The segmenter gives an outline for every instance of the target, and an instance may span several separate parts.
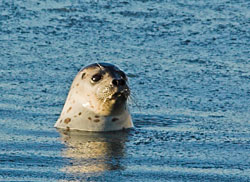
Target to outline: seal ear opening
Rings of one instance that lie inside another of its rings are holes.
[[[86,74],[87,73],[82,73],[81,79],[82,78],[83,79]]]

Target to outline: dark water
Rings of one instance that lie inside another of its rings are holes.
[[[0,0],[0,7],[0,162],[0,181],[154,181],[226,181],[245,182],[250,181],[250,15],[250,4],[248,0],[177,1],[125,0],[111,1],[96,0],[90,1],[70,0]],[[61,111],[72,80],[81,67],[97,61],[114,63],[128,74],[132,93],[130,108],[136,128],[126,132],[104,133],[69,133],[56,131],[53,126]]]

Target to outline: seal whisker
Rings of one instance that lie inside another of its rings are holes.
[[[132,104],[136,104],[135,105],[139,110],[141,113],[141,108],[142,108],[138,103],[136,97],[133,93],[130,93],[129,98],[128,96],[128,101],[131,101]]]
[[[98,63],[96,63],[98,67],[99,67],[101,71],[103,71],[102,66]]]

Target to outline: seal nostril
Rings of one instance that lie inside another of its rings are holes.
[[[112,79],[112,84],[116,86],[122,86],[126,84],[124,83],[126,83],[124,79],[114,79],[113,81]]]
[[[119,81],[121,86],[125,85],[125,83],[126,83],[124,79],[120,79],[120,81]]]
[[[113,79],[112,82],[113,85],[118,86],[119,84],[119,80],[115,79]]]

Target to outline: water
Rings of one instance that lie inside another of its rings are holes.
[[[0,98],[0,181],[153,181],[250,181],[250,45],[249,2],[245,0],[233,1],[224,0],[218,1],[165,1],[137,0],[99,1],[62,0],[58,1],[36,0],[1,0],[0,5]],[[55,130],[53,126],[61,111],[71,83],[75,75],[84,66],[97,61],[114,63],[128,74],[132,93],[130,108],[136,129],[130,131],[110,133],[62,132]]]

